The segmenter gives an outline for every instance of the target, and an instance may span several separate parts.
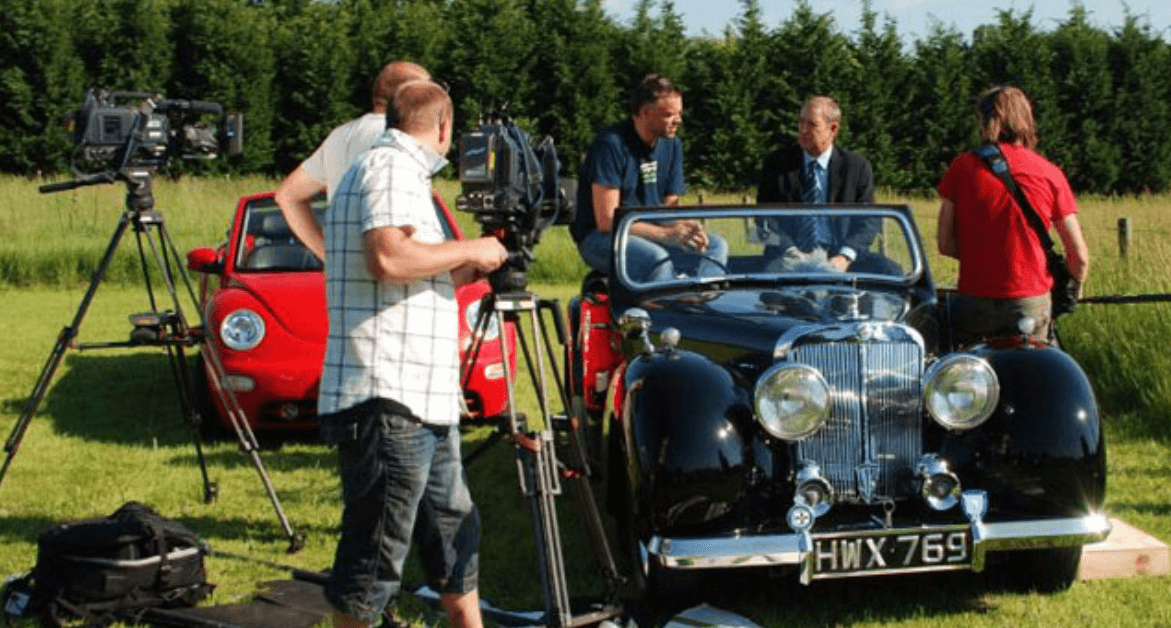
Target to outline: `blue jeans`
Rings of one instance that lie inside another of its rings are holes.
[[[633,235],[628,235],[625,253],[627,258],[627,273],[633,281],[657,282],[673,279],[680,272],[685,272],[698,276],[718,276],[724,274],[728,256],[728,244],[719,234],[709,233],[708,248],[702,254],[672,246],[667,246]],[[608,275],[612,274],[610,267],[612,243],[611,234],[599,232],[595,230],[586,235],[578,244],[579,251],[584,261],[592,268]]]
[[[325,589],[327,599],[337,609],[372,626],[400,589],[412,532],[417,533],[424,572],[429,584],[441,593],[467,593],[477,588],[480,520],[469,491],[460,455],[459,426],[437,426],[420,423],[382,400],[373,400],[322,418],[322,437],[328,442],[337,442],[344,503],[341,534],[330,579]]]

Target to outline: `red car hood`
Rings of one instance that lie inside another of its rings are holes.
[[[279,273],[253,273],[235,275],[227,286],[247,291],[266,307],[270,315],[292,335],[307,341],[324,344],[327,336],[328,324],[325,302],[324,275],[320,272],[283,272]]]

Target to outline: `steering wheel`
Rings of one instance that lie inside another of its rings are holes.
[[[698,273],[698,266],[702,265],[705,261],[712,263],[725,275],[730,274],[727,265],[708,254],[704,253],[694,253],[700,260],[697,266]],[[655,274],[656,270],[661,266],[668,263],[672,263],[672,257],[668,256],[655,262],[644,274],[642,280],[646,281]]]

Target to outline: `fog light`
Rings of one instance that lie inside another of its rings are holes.
[[[916,465],[916,476],[919,482],[919,493],[933,510],[942,511],[950,509],[956,505],[959,501],[961,490],[960,482],[957,476],[948,469],[947,462],[936,454],[927,454],[919,459]]]
[[[821,476],[819,467],[812,463],[805,463],[796,475],[797,485],[795,497],[795,502],[809,507],[816,517],[821,517],[829,511],[834,501],[834,492],[832,486]]]
[[[223,388],[237,392],[249,392],[255,389],[255,381],[248,376],[240,375],[226,374],[220,382]]]
[[[286,403],[280,406],[278,410],[278,414],[281,419],[287,421],[293,421],[297,419],[299,415],[299,409],[296,403]]]

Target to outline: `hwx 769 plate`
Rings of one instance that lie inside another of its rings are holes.
[[[969,569],[971,565],[971,532],[968,526],[960,526],[839,533],[811,534],[813,547],[807,567],[811,579],[823,579],[882,574]]]

